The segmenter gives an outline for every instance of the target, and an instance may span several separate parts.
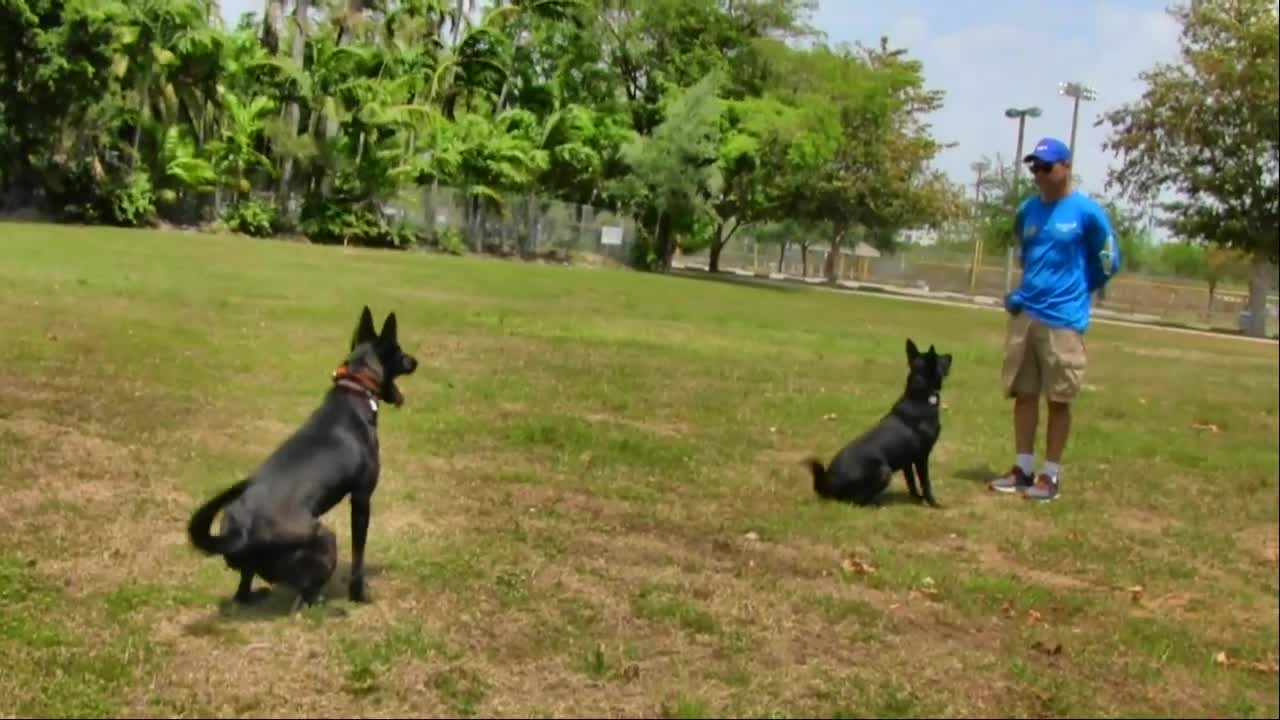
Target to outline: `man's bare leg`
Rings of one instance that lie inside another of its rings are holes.
[[[1069,403],[1050,401],[1046,444],[1046,461],[1043,472],[1039,474],[1033,486],[1025,490],[1023,494],[1024,498],[1043,501],[1056,499],[1059,492],[1059,479],[1060,465],[1069,435],[1071,422],[1071,412]]]
[[[1056,466],[1060,464],[1067,444],[1071,425],[1071,407],[1069,403],[1056,402],[1050,401],[1048,405],[1048,424],[1046,440],[1046,461]]]
[[[1038,426],[1039,406],[1039,397],[1032,395],[1020,395],[1015,399],[1014,416],[1015,442],[1016,452],[1020,455],[1034,455],[1035,439]]]

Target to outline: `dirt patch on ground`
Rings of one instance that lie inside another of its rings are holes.
[[[971,547],[974,556],[982,567],[997,574],[1011,575],[1022,580],[1058,590],[1077,591],[1098,590],[1097,586],[1078,578],[1050,571],[1028,568],[1018,563],[1005,555],[996,546],[983,544]]]
[[[1159,516],[1150,512],[1134,509],[1126,509],[1115,515],[1113,521],[1118,528],[1142,535],[1157,536],[1163,536],[1175,523],[1168,518]]]
[[[39,507],[64,506],[96,514],[101,508],[114,506],[118,502],[120,485],[135,476],[134,465],[147,452],[140,447],[129,447],[99,436],[92,427],[72,429],[29,416],[15,416],[0,420],[0,432],[16,437],[12,470],[6,500],[0,507],[0,517],[10,522],[21,523],[35,521]]]
[[[300,629],[301,620],[271,623],[221,618],[217,609],[191,608],[155,614],[151,638],[172,648],[171,656],[157,672],[156,684],[138,683],[126,705],[130,714],[157,716],[176,714],[185,709],[221,717],[270,713],[272,708],[290,708],[290,713],[331,717],[356,708],[340,691],[342,679],[328,659],[329,649],[320,634]]]
[[[667,640],[682,656],[672,669],[661,655],[640,668],[645,675],[704,662],[735,666],[753,678],[749,694],[727,686],[703,685],[703,692],[719,709],[766,697],[777,703],[829,714],[840,695],[839,684],[822,682],[824,673],[840,676],[856,669],[875,667],[874,672],[856,671],[863,680],[874,685],[897,673],[909,674],[912,687],[945,687],[965,667],[996,661],[1007,630],[999,625],[970,625],[927,592],[876,588],[842,570],[836,550],[770,542],[750,536],[731,538],[675,526],[650,534],[627,532],[628,542],[619,544],[616,537],[598,536],[584,539],[583,572],[566,582],[602,606],[614,608],[608,622],[635,621],[636,609],[619,604],[619,599],[642,597],[656,591],[675,618],[677,638]],[[969,710],[1010,706],[993,691],[984,699],[970,694]],[[823,611],[823,603],[837,613],[847,608],[847,624],[839,624]],[[743,712],[766,713],[768,709],[757,704]],[[657,620],[642,618],[640,628],[652,626]],[[645,636],[643,628],[627,634]]]
[[[513,508],[517,510],[526,509],[533,511],[550,511],[575,518],[575,522],[580,521],[599,523],[617,523],[632,515],[633,511],[628,503],[601,497],[587,493],[577,492],[546,486],[513,484],[505,488],[505,492],[510,494]]]
[[[643,420],[602,413],[580,413],[576,416],[591,423],[614,424],[662,437],[675,439],[687,437],[689,430],[688,426],[681,422],[669,419],[665,420]]]
[[[17,466],[12,476],[21,484],[9,491],[0,511],[0,521],[11,530],[4,543],[12,550],[37,560],[38,573],[60,579],[64,589],[71,593],[94,592],[153,574],[173,548],[186,542],[181,526],[190,508],[188,497],[171,486],[163,464],[158,464],[156,448],[147,444],[125,445],[97,434],[92,426],[74,429],[33,417],[0,419],[0,430],[19,437]]]
[[[254,419],[240,418],[232,422],[220,422],[213,418],[190,428],[186,437],[204,451],[213,454],[243,456],[250,459],[248,463],[255,464],[263,460],[270,451],[281,444],[301,426],[297,423],[263,417]],[[252,467],[244,467],[244,472],[252,471]]]
[[[1272,525],[1249,528],[1239,531],[1235,535],[1236,542],[1244,554],[1257,560],[1273,569],[1280,567],[1280,526]]]
[[[585,412],[573,404],[551,405],[541,405],[536,410],[524,404],[506,401],[497,405],[502,414],[509,416],[522,416],[541,413],[558,413],[581,420],[589,424],[615,425],[664,438],[677,439],[687,437],[690,431],[688,425],[675,419],[631,418],[615,414],[598,412]]]

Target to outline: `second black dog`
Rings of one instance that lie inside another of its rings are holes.
[[[316,412],[249,477],[225,490],[196,510],[187,526],[190,542],[204,553],[222,555],[228,567],[241,573],[235,600],[245,604],[263,595],[250,589],[254,576],[292,587],[298,594],[292,609],[315,603],[336,568],[338,552],[336,535],[318,519],[349,495],[351,499],[352,562],[348,596],[354,601],[368,601],[364,562],[371,501],[381,469],[377,429],[378,399],[399,407],[405,399],[395,384],[395,378],[415,372],[417,360],[403,352],[398,342],[395,312],[386,317],[381,331],[376,333],[369,307],[364,308],[352,339],[349,356],[334,374],[334,382]],[[220,535],[211,535],[212,520],[223,510]]]
[[[928,458],[941,432],[940,411],[940,390],[952,364],[952,354],[938,355],[932,344],[926,353],[920,353],[914,342],[908,338],[906,345],[909,372],[904,392],[877,425],[845,446],[826,468],[816,457],[806,460],[813,477],[814,491],[823,498],[847,501],[860,505],[875,503],[890,483],[894,472],[903,471],[912,497],[922,499],[915,482],[918,473],[923,490],[923,499],[932,506],[937,506],[929,479]]]

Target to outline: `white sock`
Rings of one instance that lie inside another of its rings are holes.
[[[1044,466],[1044,473],[1056,481],[1058,479],[1061,468],[1060,464],[1051,462],[1046,462]]]
[[[1030,476],[1034,470],[1034,456],[1029,454],[1016,454],[1016,465],[1023,470],[1023,472]]]

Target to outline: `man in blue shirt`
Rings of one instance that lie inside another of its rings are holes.
[[[1071,426],[1071,404],[1081,389],[1087,364],[1084,336],[1090,321],[1092,293],[1102,287],[1119,268],[1119,254],[1111,225],[1102,206],[1071,187],[1071,151],[1060,139],[1041,139],[1025,158],[1040,193],[1027,199],[1017,210],[1014,227],[1023,273],[1020,286],[1005,299],[1009,316],[1002,376],[1005,396],[1014,399],[1015,462],[1008,474],[991,482],[992,490],[1021,494],[1027,499],[1050,500],[1058,497],[1062,459]],[[1039,475],[1034,475],[1034,448],[1042,394],[1048,403],[1045,463]]]

